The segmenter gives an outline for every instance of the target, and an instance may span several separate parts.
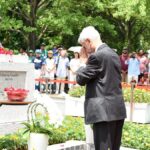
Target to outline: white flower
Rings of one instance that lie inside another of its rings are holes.
[[[45,121],[43,119],[40,123],[40,124],[43,128],[45,125]]]
[[[55,127],[60,127],[58,126],[62,125],[63,118],[64,118],[58,107],[54,101],[47,95],[43,94],[43,95],[38,94],[36,95],[37,97],[37,102],[42,104],[47,108],[50,120],[49,119],[49,123],[55,125]]]

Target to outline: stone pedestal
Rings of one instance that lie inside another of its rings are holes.
[[[133,108],[133,113],[132,120],[133,122],[142,123],[150,123],[150,104],[144,103],[134,103]],[[126,103],[127,116],[126,121],[130,121],[130,103]]]
[[[34,78],[34,65],[30,63],[9,63],[1,62],[0,65],[0,89],[1,93],[6,87],[11,87],[11,86],[15,88],[24,88],[28,90],[29,90],[29,92],[28,99],[32,100],[33,96],[34,87],[35,83]]]

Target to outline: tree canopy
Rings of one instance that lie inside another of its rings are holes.
[[[24,47],[28,49],[36,49],[41,42],[45,42],[48,47],[46,48],[51,48],[55,45],[63,45],[67,47],[77,45],[77,41],[79,34],[84,27],[91,25],[95,27],[101,34],[102,40],[107,43],[113,48],[115,48],[121,51],[123,47],[128,47],[130,51],[134,51],[142,48],[145,49],[149,49],[150,29],[150,9],[149,5],[148,0],[86,0],[88,1],[80,0],[16,0],[0,0],[0,40],[4,45],[6,47],[13,49]]]

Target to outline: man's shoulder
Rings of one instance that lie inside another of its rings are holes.
[[[119,60],[120,61],[119,55],[112,49],[108,46],[106,44],[104,47],[100,47],[96,52],[95,55],[98,61],[104,61],[102,60],[106,61],[104,60],[110,61],[114,61],[112,60],[116,61]]]
[[[95,52],[95,56],[97,56],[102,57],[111,55],[112,51],[112,49],[106,45],[105,47],[99,47],[97,51]]]
[[[96,52],[96,54],[107,54],[112,52],[113,51],[108,45],[104,43],[105,44],[103,44],[100,46],[98,48]]]
[[[97,51],[101,50],[110,49],[112,49],[105,43],[103,43],[103,44],[99,46]]]

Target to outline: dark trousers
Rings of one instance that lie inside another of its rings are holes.
[[[94,140],[95,150],[118,150],[120,149],[122,133],[123,123],[124,125],[124,120],[120,120],[116,121],[106,122],[101,122],[93,124]]]
[[[140,75],[138,77],[138,81],[139,83],[141,79],[144,75],[144,73],[140,73]]]

